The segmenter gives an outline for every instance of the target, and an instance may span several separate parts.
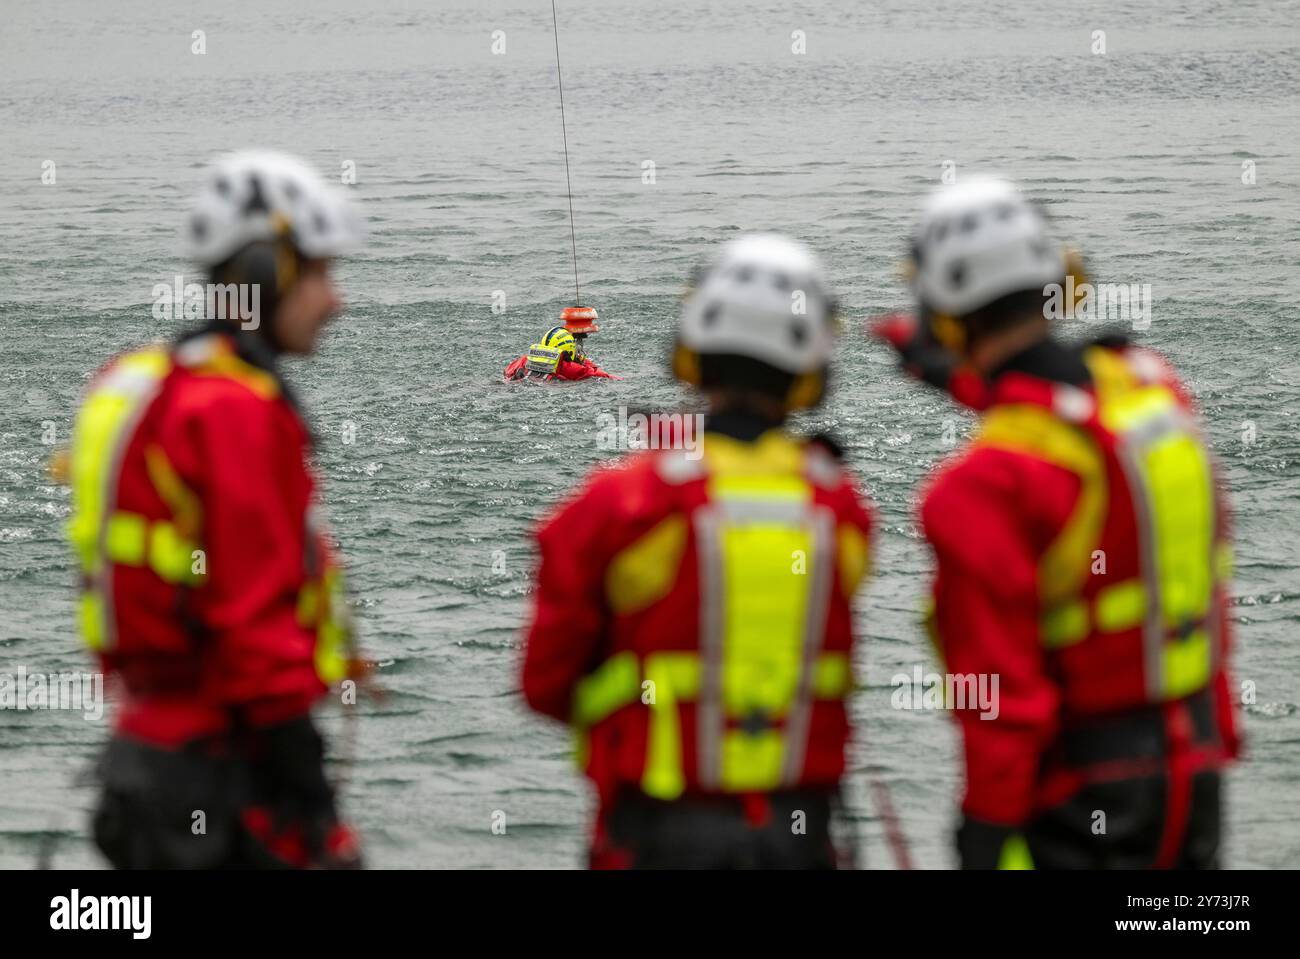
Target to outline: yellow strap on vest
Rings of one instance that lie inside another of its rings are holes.
[[[692,655],[667,653],[647,657],[645,664],[645,677],[651,713],[646,759],[642,779],[642,788],[649,796],[666,799],[677,798],[686,786],[682,758],[682,742],[678,701],[693,699],[698,690],[699,678],[699,660]]]
[[[327,687],[346,678],[351,674],[352,626],[345,604],[344,584],[341,570],[329,566],[321,577],[307,580],[299,591],[296,612],[298,624],[316,633],[315,664],[317,675]]]
[[[1140,578],[1112,583],[1099,590],[1091,607],[1079,596],[1094,559],[1109,504],[1103,453],[1089,434],[1043,407],[1027,404],[994,407],[986,417],[978,443],[1028,454],[1071,470],[1081,479],[1080,496],[1073,513],[1040,562],[1041,639],[1051,649],[1080,642],[1093,631],[1113,633],[1142,628],[1149,697],[1154,701],[1180,698],[1204,686],[1211,674],[1214,651],[1212,604],[1216,584],[1230,571],[1230,550],[1214,541],[1215,517],[1213,478],[1204,444],[1169,387],[1143,382],[1122,355],[1096,347],[1084,353],[1096,387],[1100,422],[1119,439],[1117,450],[1134,502],[1142,550]]]
[[[188,488],[160,446],[152,443],[144,448],[144,464],[151,482],[172,515],[167,519],[154,519],[116,507],[115,499],[123,454],[143,413],[172,369],[173,357],[164,347],[152,347],[120,358],[97,382],[78,412],[68,462],[74,510],[67,529],[88,583],[80,600],[78,617],[83,637],[93,650],[110,649],[114,641],[109,601],[113,566],[148,568],[167,584],[199,585],[206,567],[196,563],[203,522],[202,504],[197,494]],[[309,579],[298,595],[298,622],[316,632],[315,664],[319,676],[328,685],[348,676],[351,632],[342,596],[341,574],[330,568],[321,579]],[[274,376],[245,362],[219,337],[188,341],[178,352],[178,360],[194,375],[233,378],[264,398],[276,397],[280,389]]]
[[[625,651],[611,657],[580,681],[575,693],[572,722],[575,726],[589,727],[640,699],[647,705],[651,689],[646,687],[640,660],[633,652]],[[843,698],[851,691],[853,683],[851,663],[847,653],[820,653],[815,663],[812,687],[815,698],[829,700]],[[656,659],[655,671],[669,676],[679,699],[689,701],[697,698],[700,682],[700,659],[698,653],[682,651],[651,654],[646,660]]]
[[[280,394],[280,384],[273,374],[249,363],[236,353],[225,340],[214,336],[208,350],[192,365],[188,367],[193,375],[219,377],[238,382],[263,399],[273,399]]]
[[[733,478],[746,476],[765,477],[799,476],[803,470],[805,453],[802,445],[778,428],[763,433],[756,441],[747,442],[717,433],[707,433],[702,445],[705,463],[711,476]]]
[[[605,592],[612,611],[617,615],[629,614],[651,606],[670,592],[676,580],[687,539],[687,522],[684,515],[676,514],[666,518],[616,556],[608,567],[605,578]]]
[[[840,524],[837,533],[837,543],[842,595],[846,597],[853,596],[869,572],[871,561],[867,538],[858,527],[848,524]]]
[[[121,357],[93,388],[80,409],[74,423],[72,447],[69,452],[68,469],[72,495],[73,513],[68,526],[68,533],[84,570],[94,573],[99,567],[98,547],[106,510],[106,499],[116,491],[108,487],[116,481],[115,461],[129,436],[123,430],[147,404],[170,368],[170,360],[165,350],[154,347]]]
[[[78,622],[82,638],[90,648],[97,651],[105,648],[105,614],[102,598],[99,592],[92,590],[83,590],[78,607]]]
[[[1147,591],[1142,579],[1132,579],[1103,587],[1097,594],[1091,617],[1086,603],[1080,598],[1059,605],[1044,613],[1042,621],[1044,642],[1051,648],[1067,646],[1082,640],[1094,627],[1101,632],[1122,632],[1142,625],[1147,611]]]
[[[710,433],[703,443],[709,502],[694,514],[694,541],[700,565],[701,631],[698,650],[657,652],[640,659],[629,650],[615,655],[582,680],[575,691],[572,720],[579,733],[623,708],[640,703],[651,710],[641,789],[650,796],[672,800],[686,787],[679,705],[696,704],[698,775],[704,788],[725,791],[771,790],[801,774],[812,700],[843,698],[853,683],[848,655],[821,652],[834,565],[838,556],[844,592],[850,595],[867,571],[866,539],[857,529],[835,527],[831,511],[814,507],[802,446],[776,430],[750,444]],[[674,587],[691,530],[686,516],[678,513],[663,520],[612,559],[605,576],[605,594],[614,614],[638,613],[664,598]]]
[[[176,528],[180,534],[187,538],[197,538],[202,530],[202,508],[200,498],[182,480],[161,448],[155,444],[151,444],[144,451],[147,472],[155,488],[172,513]]]
[[[976,439],[977,444],[1031,455],[1066,469],[1080,477],[1081,487],[1075,510],[1041,560],[1039,582],[1041,605],[1051,610],[1079,593],[1089,569],[1092,551],[1097,547],[1108,504],[1104,455],[1090,436],[1081,428],[1065,422],[1044,407],[1030,404],[1009,404],[994,407],[985,417]]]
[[[108,517],[105,535],[105,554],[110,562],[124,566],[149,568],[168,583],[197,582],[201,577],[194,572],[194,554],[198,547],[193,542],[182,537],[172,523],[165,521],[152,521],[141,515],[118,510]]]
[[[325,685],[330,686],[347,678],[350,673],[350,655],[352,644],[352,625],[345,607],[342,572],[331,566],[320,580],[319,591],[322,600],[317,630],[317,640],[315,650],[315,665],[317,674]]]
[[[595,670],[580,681],[575,691],[571,721],[574,726],[581,728],[589,727],[635,701],[641,690],[641,671],[638,657],[632,651],[624,651],[607,659]]]
[[[1221,553],[1216,537],[1216,511],[1214,481],[1209,456],[1195,423],[1168,386],[1143,382],[1118,354],[1095,348],[1085,355],[1098,386],[1101,423],[1122,438],[1117,451],[1133,496],[1140,536],[1143,597],[1139,603],[1134,594],[1120,605],[1126,615],[1141,611],[1148,697],[1154,701],[1181,699],[1208,684],[1213,670],[1218,619],[1213,608]],[[1099,628],[1105,611],[1097,608]]]
[[[172,367],[167,349],[153,346],[121,357],[98,379],[77,414],[67,463],[73,510],[66,529],[87,583],[78,613],[83,637],[92,650],[110,648],[115,639],[104,597],[111,591],[111,561],[143,566],[155,554],[148,522],[142,517],[114,510],[120,460],[140,417],[151,402]],[[170,549],[170,541],[164,531],[155,550],[161,555]]]
[[[580,737],[585,730],[626,707],[640,702],[651,710],[649,735],[642,788],[648,795],[671,800],[681,793],[685,782],[681,759],[679,704],[698,700],[703,665],[697,652],[664,652],[647,657],[643,666],[634,654],[625,652],[610,658],[580,683],[575,693],[572,722]],[[780,770],[780,756],[771,747],[773,731],[762,731],[759,743],[746,742],[751,735],[740,730],[725,736],[723,767],[729,771],[723,788],[738,789],[769,788],[777,783],[774,770]],[[812,697],[818,700],[843,699],[852,689],[852,670],[848,655],[841,653],[823,653],[815,660],[811,687]],[[579,762],[584,762],[584,742],[579,738]]]

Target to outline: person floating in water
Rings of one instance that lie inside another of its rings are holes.
[[[580,380],[590,378],[603,378],[618,379],[600,368],[584,351],[583,347],[587,336],[598,331],[596,310],[590,307],[569,307],[562,312],[563,326],[551,327],[539,342],[532,345],[527,352],[508,365],[504,372],[504,379],[511,381],[532,377],[547,380]]]

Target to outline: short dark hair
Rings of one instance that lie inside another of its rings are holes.
[[[778,369],[765,362],[751,357],[733,354],[702,354],[700,358],[700,384],[703,389],[739,388],[764,394],[783,400],[788,396],[795,378],[794,374]]]
[[[975,340],[992,333],[1016,326],[1027,320],[1031,315],[1041,317],[1045,316],[1043,305],[1049,296],[1041,287],[1009,293],[974,311],[961,317],[961,322],[966,328],[970,339]]]

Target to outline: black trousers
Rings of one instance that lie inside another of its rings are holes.
[[[606,813],[606,829],[611,848],[632,869],[833,869],[847,864],[848,854],[831,836],[839,804],[837,795],[816,791],[771,793],[759,800],[749,800],[750,808],[743,801],[727,797],[657,801],[633,792],[620,797]],[[752,809],[754,801],[767,806],[761,822],[755,824]]]
[[[1177,869],[1217,869],[1222,817],[1220,776],[1215,770],[1193,775],[1181,798],[1172,795],[1169,777],[1162,775],[1090,784],[1065,803],[1043,813],[1031,823],[1025,835],[1036,869],[1142,869],[1155,867],[1167,829],[1178,830],[1174,855],[1168,866]],[[1185,816],[1179,816],[1182,826],[1170,819],[1171,804],[1185,804]]]
[[[298,829],[315,864],[330,867],[356,865],[352,860],[336,862],[323,853],[326,833],[338,822],[332,794],[323,770],[323,744],[310,719],[304,717],[259,732],[256,748],[233,752],[231,741],[198,741],[173,751],[122,737],[110,740],[98,767],[103,789],[91,826],[96,843],[112,865],[122,869],[225,869],[284,868],[290,866],[244,827],[242,815],[252,805],[268,811],[272,829]]]
[[[253,850],[239,823],[239,811],[250,791],[243,766],[228,759],[218,758],[197,745],[174,751],[158,749],[135,741],[115,738],[108,743],[99,766],[103,789],[92,822],[92,832],[97,846],[116,869],[201,869],[250,868]]]
[[[1026,837],[1032,855],[1039,868],[1108,869],[1170,868],[1217,869],[1222,817],[1221,776],[1213,767],[1175,780],[1170,773],[1171,754],[1192,747],[1213,752],[1221,747],[1213,698],[1207,689],[1178,702],[1099,719],[1063,732],[1053,759],[1070,770],[1115,770],[1129,764],[1133,770],[1128,776],[1090,776],[1082,790],[1057,807],[1045,811],[1030,824]],[[1171,709],[1180,712],[1189,741],[1181,747],[1171,742],[1168,730]]]
[[[1050,778],[1063,774],[1081,779],[1084,785],[1066,801],[1040,812],[1021,829],[1036,869],[1212,869],[1218,866],[1222,816],[1222,782],[1215,762],[1209,761],[1193,774],[1173,771],[1189,761],[1194,751],[1211,757],[1222,753],[1214,700],[1207,689],[1179,701],[1132,710],[1067,726],[1043,761],[1044,773]],[[958,850],[964,868],[995,868],[1008,829],[967,819],[958,831]],[[1171,727],[1183,730],[1175,737]]]

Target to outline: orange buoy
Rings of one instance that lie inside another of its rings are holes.
[[[596,323],[598,316],[596,309],[592,307],[577,306],[565,308],[562,312],[561,320],[567,330],[574,334],[588,334],[598,332],[599,328]]]

